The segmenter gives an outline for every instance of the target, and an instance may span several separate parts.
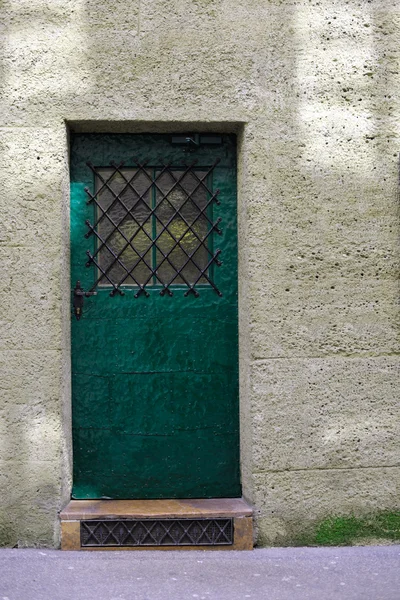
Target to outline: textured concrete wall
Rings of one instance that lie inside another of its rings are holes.
[[[108,131],[232,130],[239,132],[239,197],[242,460],[244,493],[255,505],[260,542],[266,544],[288,543],[318,520],[330,515],[371,512],[398,507],[399,463],[398,365],[399,347],[399,214],[397,154],[400,148],[399,91],[400,8],[397,0],[249,0],[105,0],[101,5],[93,0],[4,0],[2,5],[0,166],[1,337],[0,542],[13,545],[58,544],[58,511],[68,499],[70,482],[70,447],[67,121],[74,129]]]

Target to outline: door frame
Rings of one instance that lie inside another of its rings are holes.
[[[247,176],[243,154],[243,149],[246,142],[246,125],[245,121],[215,122],[193,122],[127,121],[87,121],[65,120],[65,158],[67,167],[63,184],[64,205],[62,212],[62,246],[65,250],[62,259],[62,279],[64,283],[62,292],[62,348],[64,371],[62,375],[63,439],[64,450],[61,468],[62,472],[62,499],[67,502],[71,499],[73,458],[72,453],[72,423],[71,370],[71,333],[70,246],[70,175],[69,168],[70,146],[70,131],[78,133],[145,133],[176,134],[189,133],[236,134],[237,178],[237,232],[238,254],[238,340],[239,362],[239,437],[240,475],[243,497],[252,501],[253,489],[251,473],[253,431],[250,409],[249,376],[250,364],[246,350],[249,346],[250,336],[247,284],[248,275],[245,247],[245,242],[247,235],[246,203],[244,190]]]

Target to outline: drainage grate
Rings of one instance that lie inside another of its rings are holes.
[[[142,546],[216,546],[233,544],[233,519],[228,517],[223,519],[173,519],[143,520],[95,520],[81,521],[81,547]]]

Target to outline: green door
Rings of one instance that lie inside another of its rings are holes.
[[[196,136],[189,142],[183,136],[157,135],[74,134],[71,143],[71,268],[73,296],[72,321],[72,373],[74,473],[73,499],[106,498],[122,499],[236,497],[241,495],[239,467],[237,273],[236,190],[235,136]]]

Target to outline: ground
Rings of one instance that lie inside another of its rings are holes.
[[[133,600],[262,600],[400,600],[400,545],[385,546],[314,548],[270,548],[244,552],[211,551],[119,552],[65,552],[43,549],[4,549],[0,551],[0,600]]]

